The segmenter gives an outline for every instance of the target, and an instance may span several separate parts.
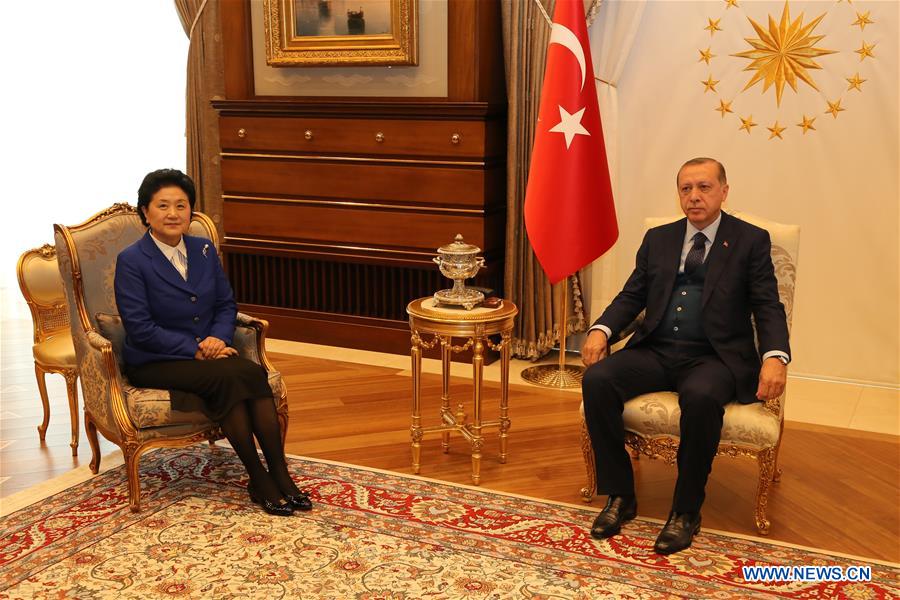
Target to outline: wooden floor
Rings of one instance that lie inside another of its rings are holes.
[[[894,436],[788,423],[782,451],[783,480],[770,492],[769,513],[772,524],[770,539],[900,563],[900,444]],[[287,452],[411,474],[409,440],[410,378],[394,369],[275,354],[270,356],[283,373],[290,392],[290,423]],[[497,434],[488,431],[482,466],[482,487],[569,503],[580,503],[579,491],[585,480],[580,448],[577,395],[515,385],[511,391],[511,427],[508,464],[497,463]],[[29,354],[8,345],[23,324],[4,322],[0,428],[0,498],[87,463],[91,454],[82,431],[79,455],[73,459],[68,446],[68,418],[62,377],[48,376],[53,411],[46,444],[38,444],[36,426],[40,420],[40,408]],[[721,458],[716,461],[702,515],[706,527],[754,535],[753,515],[756,479],[756,464],[748,459]],[[635,464],[640,516],[666,519],[676,472],[657,461],[641,460]],[[439,434],[423,441],[421,475],[452,482],[470,483],[470,456],[463,438],[453,437],[449,454],[442,454]],[[440,378],[426,375],[424,383],[426,425],[436,423]],[[496,415],[497,385],[486,383],[486,420]],[[453,398],[467,400],[472,389],[465,379],[452,380]],[[109,442],[102,441],[103,452],[114,449]],[[597,499],[594,504],[599,511],[603,500]]]

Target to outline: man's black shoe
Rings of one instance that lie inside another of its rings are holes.
[[[667,522],[661,531],[654,545],[655,552],[664,555],[668,555],[685,549],[691,546],[693,536],[700,532],[701,518],[700,513],[683,513],[677,514],[672,511]]]
[[[636,497],[632,495],[627,497],[621,496],[610,496],[603,511],[596,517],[592,525],[591,536],[597,539],[604,539],[619,533],[623,523],[634,518],[637,514],[637,508]]]

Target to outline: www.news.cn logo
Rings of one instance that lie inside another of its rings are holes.
[[[806,582],[823,581],[852,581],[871,581],[871,566],[849,566],[845,568],[838,566],[746,566],[742,568],[744,580],[748,582],[775,582],[798,581]]]

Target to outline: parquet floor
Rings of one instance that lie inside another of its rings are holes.
[[[781,457],[784,476],[770,494],[771,539],[900,563],[900,441],[894,436],[843,429],[787,423]],[[410,473],[409,423],[411,379],[396,369],[273,353],[271,357],[284,376],[290,391],[290,425],[286,449],[291,453]],[[518,385],[511,388],[511,429],[508,464],[497,462],[497,433],[488,431],[482,466],[482,487],[565,502],[580,503],[579,490],[585,479],[580,447],[577,395]],[[41,414],[30,356],[30,322],[6,319],[2,323],[2,394],[0,408],[0,499],[90,461],[90,451],[82,430],[78,457],[72,457],[68,444],[69,420],[62,377],[48,376],[52,413],[46,444],[39,444],[36,429]],[[757,469],[753,460],[719,458],[714,467],[703,512],[705,526],[754,536],[753,513]],[[666,519],[675,477],[674,469],[642,458],[635,467],[641,516]],[[452,438],[450,453],[441,453],[440,435],[431,435],[423,443],[421,475],[459,483],[470,483],[470,457],[467,444],[458,436]],[[424,425],[436,423],[441,382],[437,375],[424,375]],[[485,419],[496,417],[497,384],[485,383]],[[472,386],[464,379],[452,379],[453,398],[468,400]],[[115,446],[102,440],[104,453]],[[603,499],[596,499],[593,506],[599,511]]]

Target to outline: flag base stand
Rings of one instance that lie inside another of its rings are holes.
[[[568,277],[556,284],[559,297],[560,296],[558,324],[560,333],[559,346],[559,356],[558,365],[539,365],[527,368],[521,372],[521,376],[524,381],[540,387],[562,389],[580,387],[585,369],[579,365],[566,365],[566,344],[568,297]]]
[[[580,387],[585,369],[581,366],[575,365],[564,365],[561,367],[557,365],[537,365],[539,366],[529,367],[521,372],[522,379],[527,382],[541,387],[562,389]]]

